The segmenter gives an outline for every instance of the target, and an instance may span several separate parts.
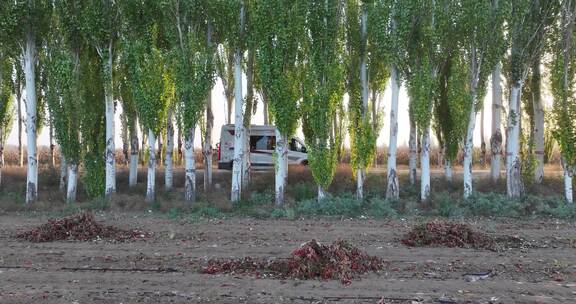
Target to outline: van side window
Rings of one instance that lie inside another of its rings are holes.
[[[302,152],[302,147],[301,143],[296,140],[297,139],[292,138],[290,142],[289,147],[291,151]]]
[[[250,139],[250,149],[251,151],[256,150],[274,150],[275,148],[275,137],[269,136],[251,136]]]

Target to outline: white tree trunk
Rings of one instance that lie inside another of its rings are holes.
[[[453,180],[453,173],[452,164],[451,160],[445,158],[444,163],[445,177],[447,182],[451,183]]]
[[[537,163],[536,165],[535,172],[534,181],[538,184],[542,183],[544,176],[544,133],[545,115],[544,106],[542,100],[540,96],[536,96],[533,100],[534,118],[535,127],[534,125],[534,152]]]
[[[281,205],[285,203],[285,190],[287,182],[288,170],[288,136],[282,134],[276,129],[276,145],[275,184],[275,197],[277,205]]]
[[[184,149],[185,167],[185,200],[189,202],[195,202],[196,196],[196,172],[194,152],[194,140],[195,126],[186,132],[185,137]]]
[[[564,176],[564,182],[565,198],[568,203],[573,203],[573,192],[572,181],[574,172],[574,168],[571,167],[566,165],[564,158],[562,156],[562,164]]]
[[[512,85],[511,90],[509,104],[508,127],[506,150],[507,194],[509,198],[519,198],[523,193],[523,187],[521,173],[521,165],[519,151],[520,129],[520,102],[522,86],[519,82]]]
[[[156,141],[156,136],[151,129],[149,130],[148,141],[149,141],[150,153],[148,164],[147,185],[146,201],[151,202],[155,200],[155,188],[156,166],[156,155],[155,151]]]
[[[60,182],[59,186],[60,192],[64,193],[66,190],[68,169],[67,162],[63,154],[64,153],[60,153]]]
[[[250,159],[250,133],[249,126],[244,126],[242,140],[243,140],[242,163],[242,182],[241,184],[244,189],[249,185],[250,179],[251,168]]]
[[[139,153],[139,140],[137,132],[137,122],[134,118],[134,124],[131,129],[130,135],[131,139],[130,146],[130,152],[129,175],[129,186],[132,187],[136,186],[137,182],[138,171]]]
[[[74,163],[70,163],[68,166],[68,175],[67,200],[70,204],[71,203],[76,201],[77,189],[78,167],[78,165]]]
[[[416,141],[417,135],[417,129],[414,121],[410,118],[410,124],[409,147],[409,177],[410,185],[415,185],[417,177],[417,139]]]
[[[111,83],[104,85],[105,91],[105,109],[106,131],[106,144],[105,161],[106,165],[105,178],[105,196],[108,197],[116,192],[115,145],[115,125],[113,92],[112,73],[113,68],[112,55],[112,50],[110,49],[108,53],[107,64],[107,68],[109,80]]]
[[[490,140],[491,150],[491,178],[494,183],[500,179],[500,167],[502,147],[501,118],[502,99],[501,76],[501,65],[498,64],[492,74],[492,109],[491,136]]]
[[[390,81],[391,81],[392,94],[390,112],[390,131],[388,152],[387,171],[387,185],[386,198],[396,200],[399,198],[399,185],[396,164],[397,141],[398,127],[398,116],[399,82],[398,72],[396,66],[392,66],[391,75]]]
[[[243,162],[244,138],[243,110],[242,103],[243,105],[242,86],[242,66],[241,68],[242,55],[241,51],[237,50],[234,57],[235,63],[235,133],[233,167],[232,178],[231,201],[235,203],[239,202],[241,198],[242,182],[242,174],[243,170],[242,166]]]
[[[26,195],[26,203],[31,203],[37,200],[37,188],[38,174],[36,128],[37,115],[36,110],[37,97],[36,96],[36,85],[35,66],[36,58],[35,39],[32,32],[27,32],[27,39],[24,57],[24,69],[26,84],[26,113],[27,149],[27,159],[28,161]]]
[[[363,191],[364,190],[363,188],[365,177],[365,172],[363,169],[359,168],[357,168],[356,178],[357,180],[357,188],[356,197],[358,200],[362,200],[364,198]]]
[[[171,190],[173,187],[173,161],[174,139],[174,135],[173,114],[173,110],[171,107],[168,111],[167,124],[166,152],[165,165],[165,186],[166,190]]]
[[[463,152],[464,156],[463,165],[463,188],[464,186],[463,194],[465,199],[469,198],[472,194],[473,189],[472,180],[473,153],[473,137],[476,119],[476,113],[475,106],[477,97],[475,92],[472,92],[471,100],[472,104],[470,110],[468,119],[467,130],[464,146]]]
[[[367,9],[363,6],[362,10],[361,23],[361,30],[362,50],[363,48],[360,64],[360,75],[362,94],[362,124],[366,125],[367,114],[369,103],[369,89],[368,85],[366,43],[367,45]],[[366,172],[365,168],[359,166],[357,169],[357,194],[356,192],[357,199],[362,200],[364,197],[364,183]],[[373,102],[377,102],[374,99]]]
[[[327,194],[325,190],[322,186],[318,186],[318,193],[317,198],[318,202],[319,202],[326,198],[327,196]]]
[[[209,92],[207,97],[206,118],[206,131],[204,145],[203,149],[204,163],[204,190],[207,191],[212,188],[212,159],[213,155],[212,144],[212,132],[214,121],[214,116],[212,110],[212,101],[211,92]]]
[[[421,156],[420,154],[421,160],[421,201],[426,201],[429,199],[431,190],[430,187],[430,127],[428,127],[423,130],[422,135],[422,143]]]
[[[24,155],[23,151],[22,136],[23,132],[22,131],[23,120],[22,115],[22,99],[20,81],[19,79],[17,82],[17,100],[18,106],[17,104],[18,120],[18,165],[19,167],[23,167],[24,159],[23,155]]]

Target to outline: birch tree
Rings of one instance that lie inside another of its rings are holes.
[[[209,24],[216,18],[210,14],[218,9],[222,9],[221,13],[226,17],[232,9],[222,5],[221,1],[210,2],[204,1],[190,1],[176,0],[170,2],[168,8],[172,18],[171,28],[175,58],[173,62],[175,66],[175,84],[178,114],[183,125],[185,142],[185,200],[194,201],[196,197],[196,172],[194,153],[194,138],[195,130],[204,110],[208,95],[213,88],[215,71],[214,60],[215,48],[208,37],[212,28]]]
[[[576,127],[575,123],[576,113],[576,101],[575,94],[576,84],[574,76],[576,69],[576,45],[574,40],[576,11],[576,1],[570,0],[561,0],[560,19],[554,31],[554,43],[552,55],[553,58],[550,66],[553,101],[553,116],[555,123],[553,134],[559,145],[562,156],[562,165],[564,173],[564,186],[565,198],[567,202],[573,203],[573,197],[572,180],[576,163]]]
[[[244,47],[246,16],[245,0],[240,0],[238,11],[239,12],[237,20],[231,24],[236,24],[235,29],[228,38],[232,42],[232,46],[234,50],[234,86],[235,108],[234,122],[235,126],[234,139],[234,152],[232,172],[231,201],[235,203],[239,202],[242,196],[242,183],[244,151],[244,147],[245,135],[243,105],[242,78],[242,63]],[[277,144],[278,146],[278,137]]]
[[[476,114],[482,106],[483,97],[485,93],[488,77],[504,53],[505,47],[503,33],[504,31],[503,26],[504,16],[501,12],[503,5],[496,10],[489,1],[466,0],[461,2],[463,15],[461,29],[464,33],[464,51],[465,61],[468,68],[468,78],[470,79],[467,87],[469,91],[469,103],[466,107],[468,110],[467,128],[463,151],[464,155],[464,161],[463,166],[464,198],[469,198],[472,194],[472,169],[473,135],[475,127],[476,118]]]
[[[2,21],[0,27],[6,44],[19,49],[22,61],[25,78],[26,102],[27,156],[28,161],[26,191],[26,203],[32,203],[37,199],[38,179],[37,144],[36,140],[37,134],[37,86],[36,66],[38,59],[38,49],[44,36],[44,32],[48,27],[48,22],[51,6],[49,0],[30,1],[22,0],[5,2],[1,9]]]
[[[271,115],[277,129],[276,134],[275,165],[275,202],[280,205],[285,203],[285,194],[288,171],[288,141],[291,135],[295,132],[299,115],[298,108],[298,102],[302,95],[300,84],[301,66],[299,54],[304,25],[302,21],[302,8],[305,3],[299,0],[272,0],[268,1],[259,1],[254,4],[256,6],[254,20],[258,41],[258,52],[256,57],[258,72],[262,81],[262,90],[268,99]]]
[[[119,3],[114,0],[98,0],[94,1],[85,1],[82,13],[82,24],[83,34],[87,40],[95,49],[101,59],[101,68],[103,72],[104,82],[104,97],[106,124],[105,179],[105,196],[107,197],[116,192],[115,143],[114,135],[115,133],[115,124],[114,117],[115,109],[113,89],[113,70],[115,57],[117,52],[116,48],[120,26],[120,16]]]
[[[140,121],[148,131],[148,138],[150,150],[149,157],[146,200],[150,202],[155,200],[155,181],[157,161],[156,148],[158,138],[165,129],[169,109],[173,104],[175,92],[173,76],[164,46],[166,45],[162,14],[158,17],[157,13],[161,8],[156,1],[134,1],[125,3],[124,10],[124,15],[127,21],[127,42],[125,55],[127,60],[131,90]]]
[[[304,75],[302,108],[303,116],[303,129],[305,137],[310,168],[315,181],[318,186],[318,202],[326,197],[327,188],[331,184],[336,168],[337,145],[331,129],[332,119],[342,98],[344,89],[344,73],[342,59],[342,47],[340,37],[342,30],[342,7],[340,1],[331,1],[319,0],[308,2],[306,15],[303,14],[302,9],[297,1],[290,3],[295,6],[282,7],[284,14],[288,14],[293,21],[292,25],[293,35],[303,34],[302,25],[306,19],[306,32],[311,33],[304,42],[307,56],[303,71]],[[294,36],[294,40],[302,39],[304,36]],[[354,29],[359,32],[359,27]]]
[[[524,191],[521,172],[520,149],[520,126],[521,110],[520,105],[522,88],[530,66],[542,47],[544,35],[549,29],[548,25],[554,13],[555,1],[547,1],[533,0],[529,1],[521,0],[510,0],[511,10],[509,25],[509,42],[511,46],[507,77],[510,87],[506,149],[507,195],[511,198],[518,198],[523,195]]]
[[[356,195],[358,199],[362,199],[364,195],[363,186],[367,168],[372,162],[374,156],[376,141],[376,134],[370,118],[369,107],[368,68],[368,10],[373,5],[363,1],[360,6],[358,1],[347,1],[346,13],[347,29],[348,72],[349,114],[349,130],[351,146],[351,162],[357,182]]]

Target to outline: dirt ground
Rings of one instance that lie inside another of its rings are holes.
[[[170,219],[162,215],[147,213],[116,213],[98,213],[98,220],[123,228],[141,228],[153,233],[152,238],[131,243],[77,242],[30,243],[12,238],[15,234],[45,222],[47,217],[10,213],[0,216],[0,303],[574,303],[576,298],[576,224],[558,221],[468,220],[474,227],[495,235],[519,236],[528,241],[530,246],[498,252],[456,248],[408,248],[398,241],[418,219],[380,221],[365,219],[256,220],[235,218],[220,220],[201,220],[197,222]],[[294,248],[311,239],[326,242],[343,239],[386,261],[384,271],[365,275],[348,285],[343,285],[338,281],[271,279],[242,275],[217,275],[201,274],[200,269],[211,258],[251,257],[268,258],[287,257]],[[491,276],[475,281],[465,274],[492,271]]]

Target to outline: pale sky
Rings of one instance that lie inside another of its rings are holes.
[[[218,79],[212,93],[212,97],[214,116],[214,125],[213,136],[214,144],[219,141],[220,128],[225,123],[226,115],[226,102],[221,81]],[[409,137],[408,106],[408,99],[405,88],[403,86],[400,91],[399,112],[399,123],[398,146],[407,146]],[[378,146],[387,146],[389,135],[389,113],[391,98],[391,92],[388,84],[384,94],[382,105],[384,106],[385,116],[384,124],[377,142]],[[490,124],[491,120],[491,89],[489,88],[484,101],[485,119],[485,134],[487,145],[489,142],[490,133],[491,128]],[[120,105],[116,112],[116,148],[118,149],[122,147],[119,117],[122,110]],[[48,129],[46,126],[38,137],[38,144],[48,146],[49,144],[49,136]],[[257,107],[257,112],[253,117],[252,124],[263,124],[263,118],[262,105],[260,102]],[[475,146],[480,146],[480,114],[478,112],[474,137],[474,142]],[[8,139],[8,145],[17,145],[17,126],[16,123]],[[198,128],[197,130],[195,146],[200,147],[200,136]],[[246,80],[243,81],[244,88],[243,92],[246,93]],[[303,138],[301,131],[298,131],[296,136]],[[543,95],[544,100],[550,99],[547,95]],[[503,103],[506,107],[507,100],[503,98]],[[24,145],[26,144],[25,135],[24,133],[23,138]],[[436,137],[432,136],[433,144]],[[504,124],[506,119],[503,119]]]

